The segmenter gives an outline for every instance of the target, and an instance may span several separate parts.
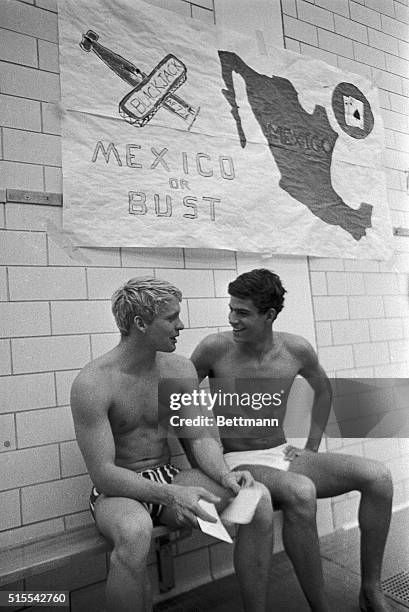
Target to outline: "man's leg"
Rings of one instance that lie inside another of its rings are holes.
[[[241,465],[239,469],[249,470],[257,481],[262,482],[269,490],[274,501],[283,512],[283,541],[285,549],[292,563],[301,587],[312,610],[316,612],[325,612],[329,610],[324,591],[323,577],[316,523],[316,492],[315,487],[311,480],[304,476],[260,465]]]
[[[382,463],[353,456],[334,453],[304,453],[292,460],[290,469],[292,473],[302,474],[313,481],[317,489],[317,497],[330,497],[342,494],[353,490],[361,491],[361,499],[358,516],[361,533],[361,563],[362,581],[361,596],[362,610],[366,606],[374,612],[385,612],[389,609],[381,590],[381,572],[383,555],[390,522],[393,488],[389,470]]]
[[[270,574],[273,543],[273,511],[270,494],[267,489],[263,486],[263,494],[257,508],[252,522],[247,525],[240,525],[235,544],[234,558],[235,568],[239,583],[245,612],[265,612],[267,603],[267,590]],[[179,473],[174,480],[174,484],[189,486],[200,486],[223,499],[217,507],[219,511],[226,507],[229,497],[234,496],[197,469]],[[161,521],[170,525],[175,525],[175,515],[168,506],[161,515]],[[257,486],[262,486],[257,482]]]
[[[105,497],[101,495],[95,503],[95,517],[98,529],[113,545],[113,550],[111,554],[106,587],[106,608],[108,612],[149,612],[152,608],[151,593],[149,580],[147,572],[147,559],[151,543],[152,529],[152,521],[147,511],[140,502],[127,498]]]

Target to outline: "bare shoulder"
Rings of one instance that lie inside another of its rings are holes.
[[[93,405],[102,407],[110,402],[112,385],[111,382],[111,368],[108,360],[105,355],[85,365],[74,380],[71,389],[71,405],[73,412],[81,411],[85,407],[89,410]]]
[[[159,352],[157,355],[157,361],[161,377],[166,378],[196,378],[196,371],[190,359],[175,353],[163,353]]]
[[[316,353],[309,341],[302,336],[286,332],[276,332],[278,339],[280,339],[282,343],[283,348],[287,349],[292,355],[302,361],[309,360],[316,357]]]
[[[231,332],[221,332],[217,333],[214,333],[207,336],[199,343],[195,350],[203,354],[213,357],[218,357],[231,347],[233,343],[232,335]]]

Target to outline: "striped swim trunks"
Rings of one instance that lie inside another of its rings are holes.
[[[139,472],[140,475],[154,482],[165,484],[171,484],[174,478],[181,470],[170,464],[167,464],[153,468],[150,468]],[[148,512],[153,520],[154,525],[160,524],[160,516],[164,508],[165,507],[161,504],[145,502],[141,502]],[[89,505],[92,516],[95,520],[95,503],[100,494],[100,492],[93,486],[89,500]]]

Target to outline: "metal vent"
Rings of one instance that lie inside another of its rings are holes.
[[[403,571],[387,579],[382,582],[383,592],[395,601],[409,609],[409,571]]]

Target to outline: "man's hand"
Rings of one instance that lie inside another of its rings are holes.
[[[235,495],[239,492],[241,488],[246,488],[251,486],[255,483],[253,477],[250,472],[246,471],[232,471],[223,474],[220,482],[222,485],[224,487],[231,490]]]
[[[288,444],[284,450],[284,459],[288,461],[292,461],[295,458],[306,454],[313,453],[315,452],[311,450],[304,448],[304,449],[296,447]]]
[[[189,486],[171,485],[172,495],[172,500],[170,505],[175,512],[177,523],[181,525],[189,525],[195,528],[198,526],[197,517],[210,522],[215,523],[216,519],[207,513],[198,503],[200,499],[216,504],[222,500],[202,487]]]

